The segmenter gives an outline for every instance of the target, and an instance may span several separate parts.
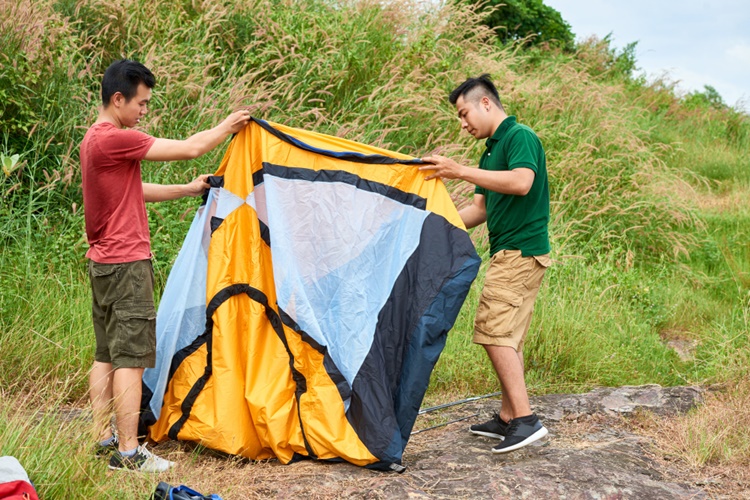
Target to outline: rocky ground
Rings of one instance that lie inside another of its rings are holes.
[[[223,495],[224,500],[239,498],[354,498],[370,499],[409,498],[450,498],[607,499],[634,498],[638,499],[737,498],[736,494],[721,496],[703,489],[701,481],[681,475],[666,461],[660,460],[649,439],[629,432],[626,416],[643,409],[665,418],[688,410],[702,401],[702,391],[694,387],[665,388],[651,385],[638,387],[604,388],[577,395],[550,395],[532,399],[532,406],[550,431],[548,438],[506,455],[494,455],[489,451],[496,441],[468,433],[468,425],[486,420],[500,403],[495,399],[482,399],[420,416],[415,431],[460,418],[464,420],[414,434],[404,454],[405,471],[401,474],[376,472],[346,464],[303,462],[285,466],[276,463],[250,464],[233,469],[234,482]],[[237,481],[238,475],[247,477],[239,486]]]
[[[541,441],[505,455],[493,455],[490,450],[497,441],[469,434],[469,425],[487,420],[500,407],[497,398],[477,399],[420,415],[403,458],[406,469],[403,473],[373,471],[346,463],[305,461],[283,466],[275,461],[255,462],[198,452],[190,443],[166,442],[155,447],[157,453],[178,463],[177,467],[155,478],[142,478],[142,487],[151,491],[158,481],[187,485],[205,494],[216,493],[224,500],[281,498],[328,499],[346,498],[365,499],[464,499],[483,498],[506,499],[750,499],[750,489],[743,478],[702,477],[671,460],[652,438],[639,434],[639,416],[652,414],[657,419],[670,419],[702,403],[705,390],[697,387],[664,387],[649,385],[636,387],[600,388],[584,394],[550,395],[532,398],[532,407],[549,430],[549,435]],[[87,418],[79,407],[66,413],[65,419]]]

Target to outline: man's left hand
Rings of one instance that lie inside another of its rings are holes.
[[[462,171],[464,167],[460,165],[452,159],[438,155],[433,155],[420,159],[428,164],[419,167],[419,171],[424,171],[433,172],[426,175],[425,180],[430,180],[436,178],[455,179],[462,178]]]
[[[202,174],[188,184],[185,184],[186,196],[199,196],[203,194],[210,186],[207,180],[210,174]]]

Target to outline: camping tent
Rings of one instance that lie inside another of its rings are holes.
[[[334,137],[255,120],[234,137],[211,183],[212,187],[194,220],[170,275],[157,314],[157,367],[145,371],[142,422],[157,443],[169,438],[198,442],[209,448],[254,459],[278,458],[283,464],[306,457],[324,460],[342,460],[374,468],[398,470],[432,370],[479,267],[479,259],[442,181],[425,181],[418,159]]]

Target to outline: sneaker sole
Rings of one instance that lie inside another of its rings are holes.
[[[491,438],[503,440],[504,436],[494,433],[483,431],[478,431],[469,429],[472,434]]]
[[[516,450],[523,447],[528,445],[544,437],[548,434],[548,430],[544,427],[543,427],[537,431],[533,434],[524,440],[514,445],[499,449],[493,448],[492,453],[498,454],[505,453]]]

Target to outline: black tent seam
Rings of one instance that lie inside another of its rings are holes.
[[[209,222],[210,232],[211,236],[213,236],[213,234],[219,227],[223,222],[224,220],[223,218],[215,217],[217,216],[212,216]]]
[[[167,383],[170,381],[182,362],[188,357],[198,350],[201,346],[207,342],[207,332],[205,332],[198,336],[190,344],[176,352],[172,359],[168,376]]]
[[[343,170],[315,170],[285,165],[278,165],[268,162],[263,162],[263,169],[266,175],[291,180],[302,180],[310,182],[338,183],[350,185],[362,191],[378,194],[401,204],[408,205],[421,210],[426,210],[427,200],[423,197],[380,182],[374,181]]]
[[[270,235],[270,229],[263,221],[258,218],[259,229],[260,231],[260,237],[269,248],[271,246]]]
[[[405,160],[376,154],[370,155],[364,155],[360,153],[350,152],[336,152],[315,148],[280,131],[272,126],[264,120],[253,118],[250,119],[279,139],[291,145],[303,150],[321,155],[355,163],[376,164],[390,165],[395,164],[403,164],[407,165],[424,164],[420,159]]]
[[[297,400],[297,408],[304,444],[311,458],[317,459],[307,439],[300,412],[300,396],[306,392],[306,379],[294,366],[294,357],[289,347],[283,331],[282,322],[277,312],[269,306],[267,297],[264,293],[248,284],[242,283],[228,286],[218,292],[211,300],[206,309],[206,329],[203,335],[207,346],[206,366],[203,374],[193,385],[181,405],[182,415],[169,429],[168,436],[176,441],[179,433],[188,418],[198,396],[205,386],[212,373],[212,339],[213,321],[212,316],[218,307],[233,296],[244,293],[252,300],[264,306],[266,314],[274,330],[284,346],[290,359],[290,369],[297,388],[295,392]]]
[[[263,168],[262,168],[257,171],[253,172],[252,177],[254,187],[256,187],[262,184],[264,180],[263,177],[264,173]]]
[[[224,186],[224,176],[216,176],[212,175],[208,177],[207,181],[211,189],[212,188],[220,188]]]
[[[297,324],[280,306],[278,310],[281,321],[289,328],[299,335],[303,341],[324,356],[324,368],[329,377],[336,387],[342,400],[343,401],[351,397],[351,388],[348,382],[335,364],[329,352],[328,347],[320,344]]]
[[[269,248],[271,246],[270,237],[270,229],[263,221],[258,218],[259,230],[259,236]],[[215,216],[212,216],[209,223],[211,234],[213,237],[214,232],[218,229],[225,220]]]
[[[219,188],[223,187],[224,181],[223,176],[208,176],[207,183],[209,184],[209,188],[205,190],[201,197],[201,202],[200,206],[202,207],[206,205],[208,199],[208,195],[211,188]]]

